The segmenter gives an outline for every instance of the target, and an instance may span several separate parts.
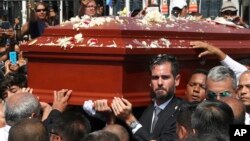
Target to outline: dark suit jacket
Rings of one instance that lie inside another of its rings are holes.
[[[134,134],[134,138],[137,140],[142,141],[148,141],[153,139],[159,141],[172,141],[176,139],[176,114],[181,103],[182,103],[181,100],[175,97],[173,97],[173,98],[165,108],[165,109],[160,112],[158,121],[157,122],[154,130],[152,134],[150,132],[151,124],[154,108],[154,104],[151,104],[144,112],[139,120],[139,121],[142,125],[142,127]]]

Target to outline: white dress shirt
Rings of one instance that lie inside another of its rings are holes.
[[[225,59],[221,61],[221,64],[229,68],[234,71],[234,72],[236,75],[238,81],[240,76],[244,71],[248,70],[247,67],[234,60],[230,57],[227,55]]]
[[[245,116],[245,125],[250,125],[250,113],[249,115],[246,111]]]
[[[8,141],[9,131],[11,127],[8,125],[3,126],[5,127],[0,128],[0,141]]]

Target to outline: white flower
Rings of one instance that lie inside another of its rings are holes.
[[[102,17],[98,17],[96,18],[92,18],[92,19],[89,24],[89,27],[98,26],[103,25],[106,21],[106,19]]]
[[[134,47],[130,44],[129,44],[124,47],[132,49]]]
[[[160,47],[157,40],[155,40],[151,42],[150,47],[153,48],[159,48]]]
[[[79,16],[74,17],[70,18],[70,21],[73,22],[79,22],[81,20]]]
[[[95,46],[97,43],[98,42],[97,39],[91,38],[87,41],[87,45],[91,47],[91,46]]]
[[[107,17],[105,18],[106,22],[111,22],[113,19],[109,17]]]
[[[169,47],[171,44],[171,43],[168,39],[162,38],[160,40],[164,46],[165,45],[168,49]]]
[[[88,20],[92,19],[91,18],[90,16],[86,15],[82,16],[81,18],[83,21]]]
[[[147,47],[147,43],[144,41],[142,41],[142,43],[136,39],[134,39],[133,42],[134,43],[138,45],[140,46],[138,47]]]
[[[78,35],[77,33],[74,37],[76,41],[76,43],[78,43],[83,42],[84,38],[83,40],[83,36],[80,32]]]
[[[72,45],[70,39],[71,41],[72,37],[65,37],[63,38],[59,38],[57,41],[60,46],[65,49],[68,47],[66,46],[70,46],[72,49],[73,45],[73,43]]]
[[[117,47],[117,45],[114,40],[112,42],[114,43],[110,45],[107,45],[107,47]]]
[[[175,26],[175,24],[171,23],[173,24],[166,24],[166,28],[170,28]]]
[[[146,47],[147,46],[147,42],[146,41],[142,41],[142,45]]]
[[[162,23],[166,21],[166,20],[165,16],[158,11],[150,11],[152,12],[148,12],[143,18],[141,22],[144,24],[161,23]]]

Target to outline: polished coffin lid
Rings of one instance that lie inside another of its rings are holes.
[[[166,53],[174,55],[179,59],[181,67],[181,84],[177,88],[177,96],[184,96],[185,87],[191,72],[196,68],[209,68],[220,63],[215,58],[199,59],[197,56],[200,50],[193,49],[189,46],[189,42],[198,40],[207,41],[220,48],[235,59],[248,57],[250,53],[249,44],[250,46],[250,30],[227,25],[218,24],[212,21],[168,20],[164,20],[156,22],[151,22],[154,18],[143,19],[114,17],[101,17],[103,18],[89,19],[87,18],[82,20],[74,19],[61,25],[47,28],[42,36],[38,38],[21,45],[21,47],[24,51],[24,56],[28,58],[28,85],[34,89],[34,93],[38,95],[41,99],[52,103],[53,95],[52,91],[64,88],[72,89],[73,91],[70,101],[71,104],[81,105],[86,100],[102,99],[105,98],[111,101],[114,96],[124,97],[130,100],[136,106],[146,106],[150,101],[150,95],[148,64],[149,60],[152,55]]]

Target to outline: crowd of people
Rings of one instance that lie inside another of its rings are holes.
[[[130,101],[121,97],[114,97],[110,105],[106,99],[101,99],[93,101],[89,110],[83,102],[83,112],[68,110],[68,101],[73,90],[65,89],[55,90],[53,103],[49,104],[41,101],[33,93],[33,89],[27,85],[27,60],[22,56],[22,52],[19,47],[17,41],[22,41],[22,35],[29,34],[31,39],[39,37],[44,31],[46,27],[59,24],[58,15],[56,9],[52,8],[48,10],[46,5],[39,1],[35,6],[27,5],[31,11],[30,20],[21,27],[18,18],[16,18],[13,26],[14,32],[6,36],[3,47],[0,48],[1,69],[0,74],[0,140],[3,141],[130,141],[134,140],[143,141],[203,141],[208,138],[214,141],[229,141],[229,129],[230,125],[250,125],[250,58],[236,61],[226,54],[219,48],[212,45],[206,42],[198,41],[189,42],[192,48],[204,50],[197,57],[205,57],[209,55],[215,55],[222,65],[215,66],[208,70],[197,68],[190,74],[190,78],[186,86],[185,96],[182,100],[175,95],[177,85],[182,83],[178,60],[175,56],[164,54],[155,55],[151,60],[149,66],[150,78],[149,82],[151,90],[149,92],[153,102],[146,108],[141,116],[138,118],[132,110],[134,107]],[[81,0],[81,5],[79,11],[79,16],[87,15],[92,16],[102,16],[103,8],[98,5],[95,0]],[[244,27],[248,26],[241,18],[237,16],[237,10],[231,2],[225,2],[220,11],[222,16]],[[178,0],[173,9],[172,14],[175,18],[182,17],[187,17],[187,4],[185,0]],[[89,118],[95,118],[105,122],[104,126],[97,130],[91,122]],[[17,63],[13,63],[8,57],[8,52],[17,51]],[[7,29],[12,28],[6,22],[3,27]],[[143,15],[144,9],[136,14]],[[90,115],[87,113],[96,113]],[[6,44],[9,39],[10,43]]]
[[[151,59],[149,68],[151,77],[149,81],[151,89],[150,94],[152,102],[144,111],[140,118],[136,117],[132,112],[133,106],[131,102],[124,98],[115,96],[110,106],[105,98],[94,101],[92,105],[96,115],[90,115],[106,121],[106,126],[97,130],[92,130],[93,128],[86,113],[92,113],[85,108],[85,114],[74,111],[67,110],[68,103],[72,90],[64,89],[58,91],[54,91],[54,100],[52,105],[42,102],[33,94],[33,90],[27,86],[27,78],[25,72],[8,72],[1,81],[0,86],[1,99],[0,110],[0,134],[1,140],[18,141],[28,140],[47,141],[61,140],[70,141],[89,141],[93,140],[108,141],[151,140],[171,140],[175,141],[202,140],[205,138],[212,138],[214,141],[221,140],[229,141],[229,129],[230,125],[250,125],[249,107],[250,99],[250,70],[249,72],[250,62],[249,58],[242,61],[242,64],[234,60],[218,48],[205,42],[197,41],[189,43],[194,48],[201,48],[205,51],[200,53],[198,57],[203,57],[207,55],[215,55],[222,65],[213,67],[209,70],[197,69],[192,73],[188,83],[186,84],[185,99],[180,99],[175,94],[176,88],[181,82],[181,76],[178,61],[176,57],[165,54],[159,54]]]

